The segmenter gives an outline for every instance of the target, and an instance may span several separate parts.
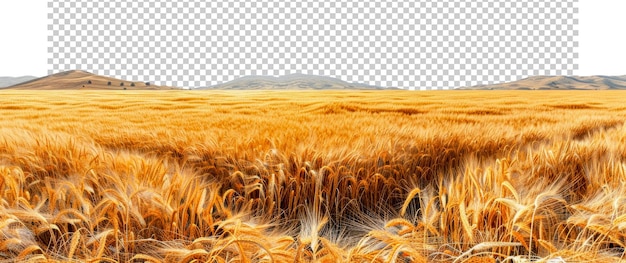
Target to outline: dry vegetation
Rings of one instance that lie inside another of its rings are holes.
[[[0,259],[21,261],[32,260],[111,262],[143,261],[276,262],[613,262],[623,260],[626,235],[626,94],[618,91],[565,91],[561,92],[485,91],[412,92],[400,91],[347,92],[336,91],[260,92],[178,91],[148,92],[4,91],[0,95]]]

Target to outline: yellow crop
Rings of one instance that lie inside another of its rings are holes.
[[[0,260],[26,261],[125,262],[134,260],[152,262],[613,262],[624,260],[626,236],[626,92],[615,91],[237,91],[1,91],[0,96]]]

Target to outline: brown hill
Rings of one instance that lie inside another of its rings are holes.
[[[52,90],[123,90],[153,90],[176,89],[180,89],[171,87],[163,86],[149,85],[149,83],[123,80],[94,74],[80,70],[71,70],[35,79],[5,88],[5,89]]]
[[[483,90],[487,89],[500,90],[605,90],[626,89],[626,75],[621,76],[536,76],[530,77],[516,81],[489,85],[480,85],[476,86],[459,88],[460,89],[474,89]]]

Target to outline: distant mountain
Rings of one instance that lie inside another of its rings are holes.
[[[213,89],[232,90],[294,90],[338,90],[336,89],[345,90],[353,89],[360,90],[382,90],[387,88],[358,83],[351,83],[335,78],[314,75],[298,74],[292,74],[278,77],[264,76],[246,76],[224,83],[212,86],[200,88],[196,89],[201,90]]]
[[[4,89],[51,90],[125,90],[150,90],[173,89],[179,89],[164,86],[148,85],[150,83],[123,80],[94,74],[85,71],[77,70],[72,70],[34,79],[4,88]]]
[[[458,89],[479,90],[561,90],[605,90],[626,89],[626,75],[621,76],[534,76],[516,81],[489,85],[481,85],[469,87],[463,87]]]
[[[37,78],[38,77],[30,76],[24,76],[20,77],[0,77],[0,88],[2,88],[10,86],[24,82],[32,80]]]

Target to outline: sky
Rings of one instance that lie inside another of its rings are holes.
[[[21,0],[17,1],[0,1],[0,33],[2,37],[0,41],[0,76],[23,76],[27,75],[40,76],[46,76],[48,67],[47,62],[47,1],[41,0]],[[622,31],[626,21],[626,16],[623,12],[626,8],[626,0],[580,0],[578,4],[579,10],[579,35],[578,62],[579,68],[573,74],[578,75],[626,75],[626,37]]]

